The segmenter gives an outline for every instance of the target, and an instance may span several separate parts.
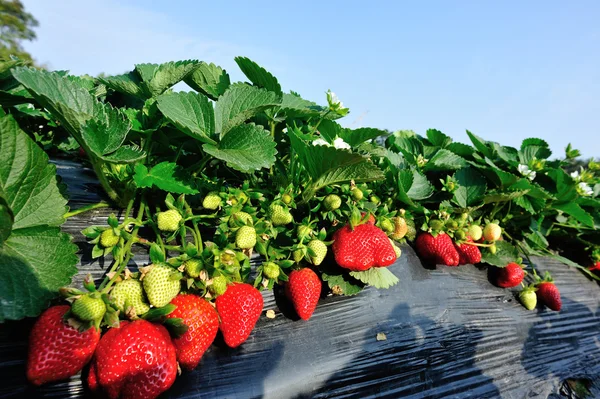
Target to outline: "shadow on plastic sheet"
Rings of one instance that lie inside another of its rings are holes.
[[[360,398],[398,398],[402,397],[435,398],[456,397],[489,398],[500,397],[500,393],[490,377],[485,376],[476,366],[474,359],[478,342],[483,339],[482,330],[437,321],[421,316],[411,316],[409,308],[405,303],[395,307],[387,319],[366,333],[359,353],[333,375],[319,388],[297,395],[295,399],[314,398],[352,397]],[[376,340],[379,333],[386,333],[386,340]]]
[[[600,346],[600,308],[594,313],[584,304],[563,297],[561,312],[552,312],[539,306],[537,310],[541,319],[530,328],[527,338],[523,346],[521,357],[521,363],[528,374],[541,381],[557,380],[557,389],[548,398],[600,398],[600,358],[597,353]]]

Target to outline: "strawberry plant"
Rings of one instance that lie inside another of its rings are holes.
[[[235,348],[248,340],[263,310],[262,290],[282,287],[302,321],[312,318],[323,290],[336,295],[355,295],[367,286],[386,289],[399,281],[388,268],[403,252],[397,244],[413,243],[423,261],[455,266],[481,262],[497,269],[497,285],[510,288],[523,283],[522,259],[535,255],[550,256],[583,271],[591,278],[600,278],[578,262],[600,263],[600,240],[597,232],[600,185],[595,162],[577,172],[565,172],[577,152],[568,147],[565,158],[552,160],[546,141],[527,138],[518,149],[485,140],[467,131],[472,145],[459,143],[433,128],[421,136],[409,131],[388,132],[371,128],[346,129],[336,121],[350,112],[330,90],[321,106],[292,91],[285,93],[275,76],[248,58],[235,58],[247,81],[233,83],[228,72],[214,64],[193,60],[155,64],[137,64],[126,74],[94,78],[28,68],[18,60],[0,62],[0,289],[3,301],[0,321],[39,315],[58,294],[68,303],[42,315],[33,330],[48,328],[51,336],[69,336],[62,349],[74,367],[57,371],[54,364],[35,365],[45,356],[43,337],[30,342],[30,380],[37,384],[66,378],[78,372],[92,355],[80,348],[97,346],[87,382],[92,390],[115,396],[154,397],[170,387],[175,378],[178,360],[184,369],[194,369],[220,329],[226,344]],[[68,286],[77,269],[76,247],[59,228],[68,217],[109,205],[122,210],[122,217],[109,216],[105,224],[89,226],[83,230],[92,259],[111,255],[112,262],[102,282],[85,279],[83,290]],[[45,152],[78,157],[94,171],[106,195],[106,201],[69,211],[64,191]],[[540,278],[531,260],[526,267],[536,280],[521,292],[520,298],[527,310],[535,307],[538,300],[555,311],[562,307],[557,286],[550,276]],[[134,373],[141,359],[123,353],[126,346],[147,349],[155,361],[143,376]],[[151,264],[130,269],[134,245],[148,250]],[[186,83],[192,91],[175,91],[174,85]]]

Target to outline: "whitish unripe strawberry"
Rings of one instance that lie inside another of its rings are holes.
[[[219,276],[216,276],[212,279],[212,283],[209,287],[210,291],[216,296],[222,295],[227,289],[227,278],[222,275],[217,275]]]
[[[520,292],[519,297],[520,301],[526,309],[531,310],[532,310],[536,307],[537,303],[537,295],[534,288],[527,288],[525,289],[524,289]]]
[[[294,251],[292,255],[295,262],[297,263],[301,262],[304,257],[304,253],[303,250],[299,249],[298,249]]]
[[[401,249],[396,245],[394,241],[390,238],[390,242],[392,245],[394,249],[396,256],[396,258],[400,258],[401,254]]]
[[[84,321],[93,321],[100,320],[104,315],[106,311],[106,306],[103,300],[99,297],[94,296],[90,295],[84,295],[73,303],[71,310],[78,318]]]
[[[134,314],[139,316],[147,312],[150,308],[144,298],[142,283],[138,280],[132,279],[129,279],[116,283],[110,292],[110,296],[119,310],[123,313],[127,312],[131,309]]]
[[[105,248],[113,247],[114,246],[118,244],[120,237],[114,233],[113,229],[112,228],[108,228],[101,233],[100,240],[100,245]]]
[[[486,241],[496,241],[500,239],[502,231],[500,226],[498,224],[494,223],[488,223],[485,227],[483,231],[483,236]]]
[[[359,201],[363,199],[364,195],[362,191],[358,188],[353,188],[355,189],[352,189],[351,193],[354,200]]]
[[[324,198],[323,203],[327,211],[332,211],[337,209],[341,206],[342,202],[341,198],[337,195],[333,194],[330,194]]]
[[[214,210],[218,209],[221,205],[222,202],[221,198],[217,192],[212,192],[208,194],[207,194],[203,200],[202,206],[206,209],[210,210]]]
[[[169,210],[157,213],[157,222],[159,230],[166,232],[173,232],[177,230],[182,219],[182,217],[177,210]]]
[[[483,231],[481,227],[478,225],[470,225],[468,229],[468,235],[470,236],[473,241],[479,241],[483,235]]]
[[[392,219],[393,223],[393,232],[390,237],[394,240],[399,240],[405,237],[408,231],[408,225],[405,218],[398,216],[397,216]]]
[[[175,275],[178,272],[171,267],[164,265],[154,265],[146,275],[143,280],[143,286],[149,301],[154,307],[162,307],[168,304],[179,292],[181,287],[180,282]]]
[[[252,216],[246,212],[240,211],[232,214],[229,219],[228,224],[230,227],[234,227],[240,224],[251,225],[252,223]]]
[[[277,204],[271,204],[269,208],[269,216],[274,226],[279,226],[286,225],[292,222],[293,218],[290,212],[282,206]]]
[[[280,273],[280,269],[278,265],[272,262],[269,262],[265,264],[263,268],[263,272],[264,276],[270,279],[275,279],[279,277]]]
[[[249,226],[243,226],[236,232],[235,242],[238,248],[243,249],[248,249],[253,248],[256,244],[256,232],[254,228]]]
[[[191,277],[193,278],[197,278],[199,276],[200,272],[203,268],[203,264],[201,260],[199,259],[193,258],[185,261],[183,265],[184,265],[186,273]]]
[[[314,239],[310,241],[307,245],[308,248],[315,252],[314,256],[310,255],[309,257],[312,264],[317,266],[321,264],[325,258],[327,253],[327,247],[322,241]]]
[[[417,232],[414,222],[412,219],[408,219],[410,220],[407,220],[407,232],[405,236],[408,240],[412,241],[416,238]]]

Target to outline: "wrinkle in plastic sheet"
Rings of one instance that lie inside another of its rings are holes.
[[[559,286],[563,297],[563,310],[559,313],[538,308],[530,313],[517,302],[514,291],[499,289],[490,284],[485,268],[470,266],[451,268],[440,266],[435,270],[425,269],[410,247],[404,245],[402,257],[390,268],[401,281],[389,290],[368,289],[354,297],[324,297],[309,322],[286,316],[284,298],[265,291],[265,310],[273,309],[277,316],[271,320],[263,316],[247,342],[237,349],[229,349],[219,336],[196,370],[183,373],[163,398],[434,398],[561,397],[566,379],[600,380],[600,288],[578,272],[548,259],[535,259],[540,271],[550,270]],[[89,397],[79,375],[68,381],[35,388],[27,384],[25,378],[26,338],[33,320],[0,324],[0,398]],[[98,200],[98,188],[91,173],[73,162],[57,161],[59,172],[68,186],[73,208]],[[79,231],[88,224],[102,224],[111,211],[104,209],[70,219],[64,227],[83,250],[87,246]],[[83,256],[75,285],[88,273],[99,279],[107,266]],[[600,397],[599,386],[592,385],[592,396]],[[377,341],[377,333],[384,333],[388,339]]]

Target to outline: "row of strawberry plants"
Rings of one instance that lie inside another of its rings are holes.
[[[153,398],[173,384],[178,363],[185,369],[195,368],[220,329],[228,346],[239,347],[250,335],[264,308],[259,290],[282,286],[301,319],[309,319],[318,304],[323,284],[335,295],[355,295],[368,285],[386,289],[399,281],[387,268],[401,255],[399,244],[413,241],[423,261],[452,266],[483,262],[494,268],[498,287],[524,286],[520,299],[531,310],[539,296],[550,309],[560,310],[560,296],[550,276],[539,277],[532,261],[526,264],[534,282],[525,288],[522,257],[541,255],[554,257],[598,280],[593,271],[567,258],[549,247],[558,242],[600,261],[597,232],[600,185],[594,174],[598,164],[571,175],[564,170],[576,153],[569,147],[566,160],[551,160],[548,145],[541,139],[526,139],[519,150],[469,135],[473,146],[454,142],[440,131],[428,130],[425,137],[404,130],[392,134],[373,128],[347,129],[335,121],[349,112],[331,91],[324,107],[301,98],[296,92],[284,93],[276,77],[246,57],[235,58],[249,82],[231,83],[228,73],[216,65],[195,61],[136,65],[133,71],[122,75],[95,78],[27,68],[15,59],[0,64],[0,266],[0,288],[5,306],[0,311],[0,320],[37,316],[59,293],[71,306],[55,305],[40,316],[31,337],[28,377],[36,385],[74,375],[90,361],[89,387],[113,397],[135,394]],[[109,205],[123,208],[123,218],[109,217],[106,225],[85,228],[93,258],[112,256],[112,263],[103,281],[85,280],[83,290],[67,286],[76,271],[76,248],[59,228],[66,218]],[[69,212],[54,167],[40,147],[53,154],[79,154],[93,169],[109,200]],[[134,245],[147,248],[152,264],[129,270]],[[153,365],[141,367],[142,358],[121,352],[130,345],[153,352]],[[171,87],[183,81],[195,91],[177,92]]]

